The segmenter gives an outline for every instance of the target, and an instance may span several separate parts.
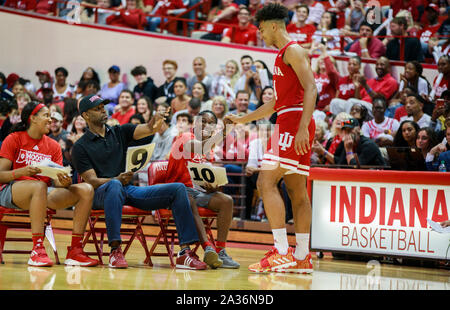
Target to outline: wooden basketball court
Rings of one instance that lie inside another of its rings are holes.
[[[275,273],[265,274],[255,274],[248,271],[247,267],[261,258],[270,246],[231,242],[228,246],[228,253],[241,264],[241,268],[237,270],[222,269],[198,271],[171,269],[168,257],[152,257],[154,268],[143,264],[145,256],[139,242],[135,242],[126,256],[130,268],[123,270],[115,270],[107,267],[107,257],[104,258],[104,266],[90,268],[70,267],[58,265],[48,268],[31,267],[27,265],[28,255],[18,254],[4,254],[5,263],[0,266],[0,290],[450,290],[450,270],[441,268],[413,267],[381,263],[374,260],[368,262],[358,261],[336,260],[327,252],[322,259],[313,254],[314,270],[313,275],[279,274]],[[59,258],[63,263],[71,237],[70,231],[54,229]],[[30,232],[22,230],[10,230],[7,235],[13,237],[29,237]],[[30,249],[30,245],[9,242],[4,247],[10,249]],[[47,240],[46,248],[50,258],[54,258]],[[200,249],[198,253],[201,258],[203,253]]]

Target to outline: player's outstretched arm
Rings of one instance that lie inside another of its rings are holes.
[[[275,112],[274,108],[275,104],[275,98],[274,98],[269,102],[260,106],[259,108],[254,111],[247,114],[241,116],[230,114],[226,115],[224,119],[228,119],[234,123],[243,123],[243,124],[251,122],[255,120],[258,120],[271,115]]]

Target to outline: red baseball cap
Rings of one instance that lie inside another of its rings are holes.
[[[42,75],[40,74],[47,75],[50,79],[51,77],[51,76],[49,72],[47,71],[36,71],[36,76]]]

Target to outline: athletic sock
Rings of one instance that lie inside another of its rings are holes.
[[[309,253],[309,244],[310,234],[308,233],[296,233],[296,248],[294,253],[294,257],[298,260],[304,260]]]
[[[216,251],[218,254],[221,250],[226,248],[226,242],[224,242],[216,241]]]
[[[212,246],[210,242],[208,241],[201,243],[201,245],[204,251],[206,248],[206,247],[211,246]]]
[[[272,229],[272,231],[274,239],[274,245],[276,249],[277,249],[279,254],[284,255],[286,255],[288,251],[289,245],[288,241],[286,228],[283,228],[279,229]]]
[[[44,238],[44,234],[40,233],[36,234],[32,234],[33,248],[38,247],[42,247],[43,245]]]

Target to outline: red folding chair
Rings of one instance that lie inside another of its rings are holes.
[[[0,206],[0,263],[4,264],[3,258],[3,254],[30,254],[32,250],[5,250],[4,247],[6,241],[23,242],[32,242],[32,238],[7,237],[7,232],[9,228],[24,229],[31,229],[31,224],[28,220],[22,221],[29,216],[29,211],[25,210],[13,209]],[[60,264],[51,223],[52,216],[56,213],[54,210],[48,209],[45,221],[45,235],[50,243],[54,253],[56,264]],[[9,217],[4,219],[5,215]]]
[[[174,250],[174,246],[179,244],[177,232],[175,224],[171,210],[165,209],[154,210],[154,219],[160,225],[160,230],[150,250],[150,254],[145,263],[152,265],[151,256],[168,256],[173,269],[175,267],[174,258],[177,254]],[[152,162],[148,169],[148,184],[151,185],[165,183],[165,176],[168,165],[167,161]],[[215,240],[211,228],[214,221],[217,217],[217,213],[205,208],[198,207],[199,214],[203,221],[208,238],[212,245],[215,247]],[[156,252],[156,247],[161,244],[165,246],[165,252]],[[195,253],[200,245],[201,244],[197,244],[193,251]]]
[[[123,251],[124,256],[125,256],[134,240],[138,239],[144,249],[146,257],[146,265],[150,254],[146,241],[145,235],[142,228],[142,224],[146,216],[152,215],[152,212],[139,209],[128,205],[124,205],[122,211],[122,226],[120,230],[121,235],[125,235],[130,236],[127,240],[122,240],[122,244],[126,245]],[[104,252],[103,247],[105,242],[106,226],[102,225],[101,227],[96,224],[105,223],[105,217],[104,210],[92,210],[88,220],[88,229],[83,240],[82,245],[84,249],[87,243],[94,244],[95,252],[90,252],[85,250],[85,253],[89,255],[97,255],[101,265],[104,265],[102,260],[103,256],[109,256],[110,252]],[[124,224],[132,225],[135,228],[124,228]]]

